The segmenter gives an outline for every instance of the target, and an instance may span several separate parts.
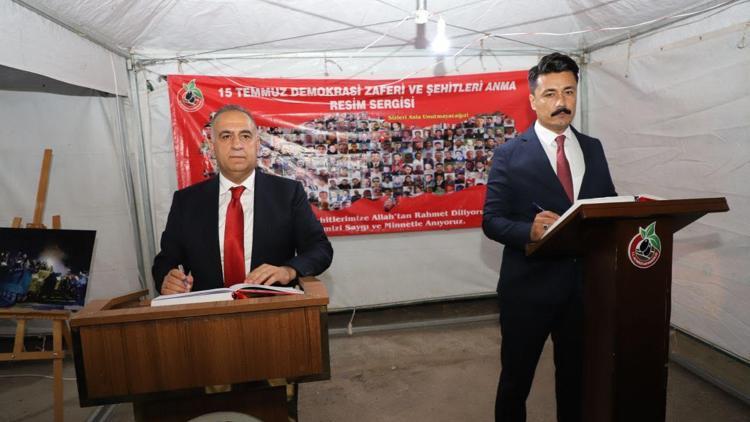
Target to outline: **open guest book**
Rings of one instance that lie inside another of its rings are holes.
[[[637,202],[641,202],[663,200],[662,198],[646,194],[642,194],[638,195],[617,196],[609,197],[602,197],[576,200],[574,204],[551,225],[547,229],[543,234],[542,237],[544,237],[569,218],[580,206],[588,204],[618,203]]]
[[[252,284],[237,283],[227,288],[219,288],[199,291],[158,296],[151,301],[151,306],[163,306],[196,303],[219,301],[227,301],[252,297],[284,295],[303,295],[304,291],[291,287],[286,287]]]

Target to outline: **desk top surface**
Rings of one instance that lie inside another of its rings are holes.
[[[154,307],[149,306],[150,301],[146,300],[138,302],[138,298],[145,295],[146,291],[123,296],[132,300],[123,301],[121,297],[108,300],[93,300],[71,318],[71,328],[86,326],[143,321],[241,313],[297,308],[326,306],[329,302],[328,293],[323,283],[313,278],[301,280],[305,294],[263,297],[245,299]]]

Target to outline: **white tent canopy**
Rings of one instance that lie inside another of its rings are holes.
[[[380,53],[390,53],[397,49],[412,46],[415,33],[413,22],[416,1],[369,1],[365,2],[260,0],[251,2],[235,1],[66,0],[60,1],[24,0],[17,2],[42,13],[116,52],[142,59],[248,54],[260,52],[316,52],[357,51],[384,35],[380,41],[371,47]],[[735,2],[723,0],[684,1],[676,0],[655,2],[643,0],[503,2],[495,0],[459,2],[445,0],[428,0],[427,5],[433,22],[439,15],[446,20],[451,38],[457,47],[489,34],[495,34],[484,42],[483,49],[508,53],[536,53],[540,48],[576,52],[608,44],[625,36],[642,33],[697,13],[714,10]],[[478,50],[481,46],[473,45],[471,50]]]
[[[7,0],[0,2],[0,65],[27,72],[34,86],[35,74],[94,90],[89,96],[73,96],[59,91],[22,89],[10,81],[0,84],[0,129],[4,202],[0,206],[0,219],[29,214],[34,192],[19,189],[16,182],[35,187],[38,158],[28,152],[52,145],[56,154],[53,175],[59,197],[50,196],[48,209],[62,209],[65,227],[99,229],[90,298],[124,293],[150,280],[149,269],[176,185],[176,177],[165,74],[194,74],[265,77],[394,78],[528,69],[542,55],[554,50],[572,54],[582,63],[582,86],[577,127],[603,140],[618,191],[623,194],[647,192],[666,197],[727,196],[731,213],[706,217],[679,234],[675,249],[672,323],[745,359],[750,360],[750,221],[750,76],[750,5],[747,0],[717,1],[574,0],[533,2],[480,0],[462,2],[427,0],[427,38],[433,38],[437,18],[445,19],[452,49],[442,56],[415,47],[414,0],[323,1],[71,0]],[[332,295],[331,308],[346,308],[489,294],[495,290],[501,246],[486,240],[478,229],[391,235],[340,237],[332,239],[336,253],[332,268],[322,276]],[[110,187],[106,196],[100,193],[102,183]],[[34,128],[25,134],[19,127]]]
[[[5,1],[0,3],[0,64],[22,70],[50,77],[64,82],[118,95],[127,95],[128,91],[127,73],[124,56],[116,54],[106,48],[93,43],[50,20],[12,2]]]

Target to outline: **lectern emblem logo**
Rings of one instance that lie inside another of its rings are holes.
[[[186,112],[194,112],[200,109],[204,104],[204,97],[200,89],[196,85],[195,78],[188,83],[183,85],[177,94],[178,105]]]
[[[639,227],[639,233],[632,238],[628,247],[628,256],[632,264],[639,268],[644,269],[653,266],[658,260],[661,254],[661,242],[659,237],[655,232],[655,221],[645,228]]]

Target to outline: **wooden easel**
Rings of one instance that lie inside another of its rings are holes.
[[[42,222],[43,211],[45,206],[52,160],[52,149],[45,149],[37,192],[35,210],[33,220],[32,222],[27,224],[26,228],[47,228]],[[54,215],[52,218],[52,229],[61,229],[61,220],[59,215]],[[11,227],[14,228],[21,228],[22,217],[14,217]]]
[[[53,360],[54,398],[54,421],[63,422],[63,362],[65,355],[62,345],[64,339],[68,351],[72,352],[72,344],[69,324],[70,312],[65,310],[0,309],[0,319],[15,320],[17,324],[15,334],[13,351],[9,353],[0,353],[0,361],[49,360]],[[43,351],[29,352],[24,350],[24,343],[26,324],[30,320],[52,320],[53,347],[52,351]],[[26,228],[47,228],[42,222],[42,217],[46,200],[52,156],[52,149],[45,149],[37,193],[34,217],[32,223],[27,224]],[[61,229],[61,220],[59,215],[54,215],[52,219],[52,229]],[[21,228],[22,217],[14,217],[12,224],[12,228]]]

